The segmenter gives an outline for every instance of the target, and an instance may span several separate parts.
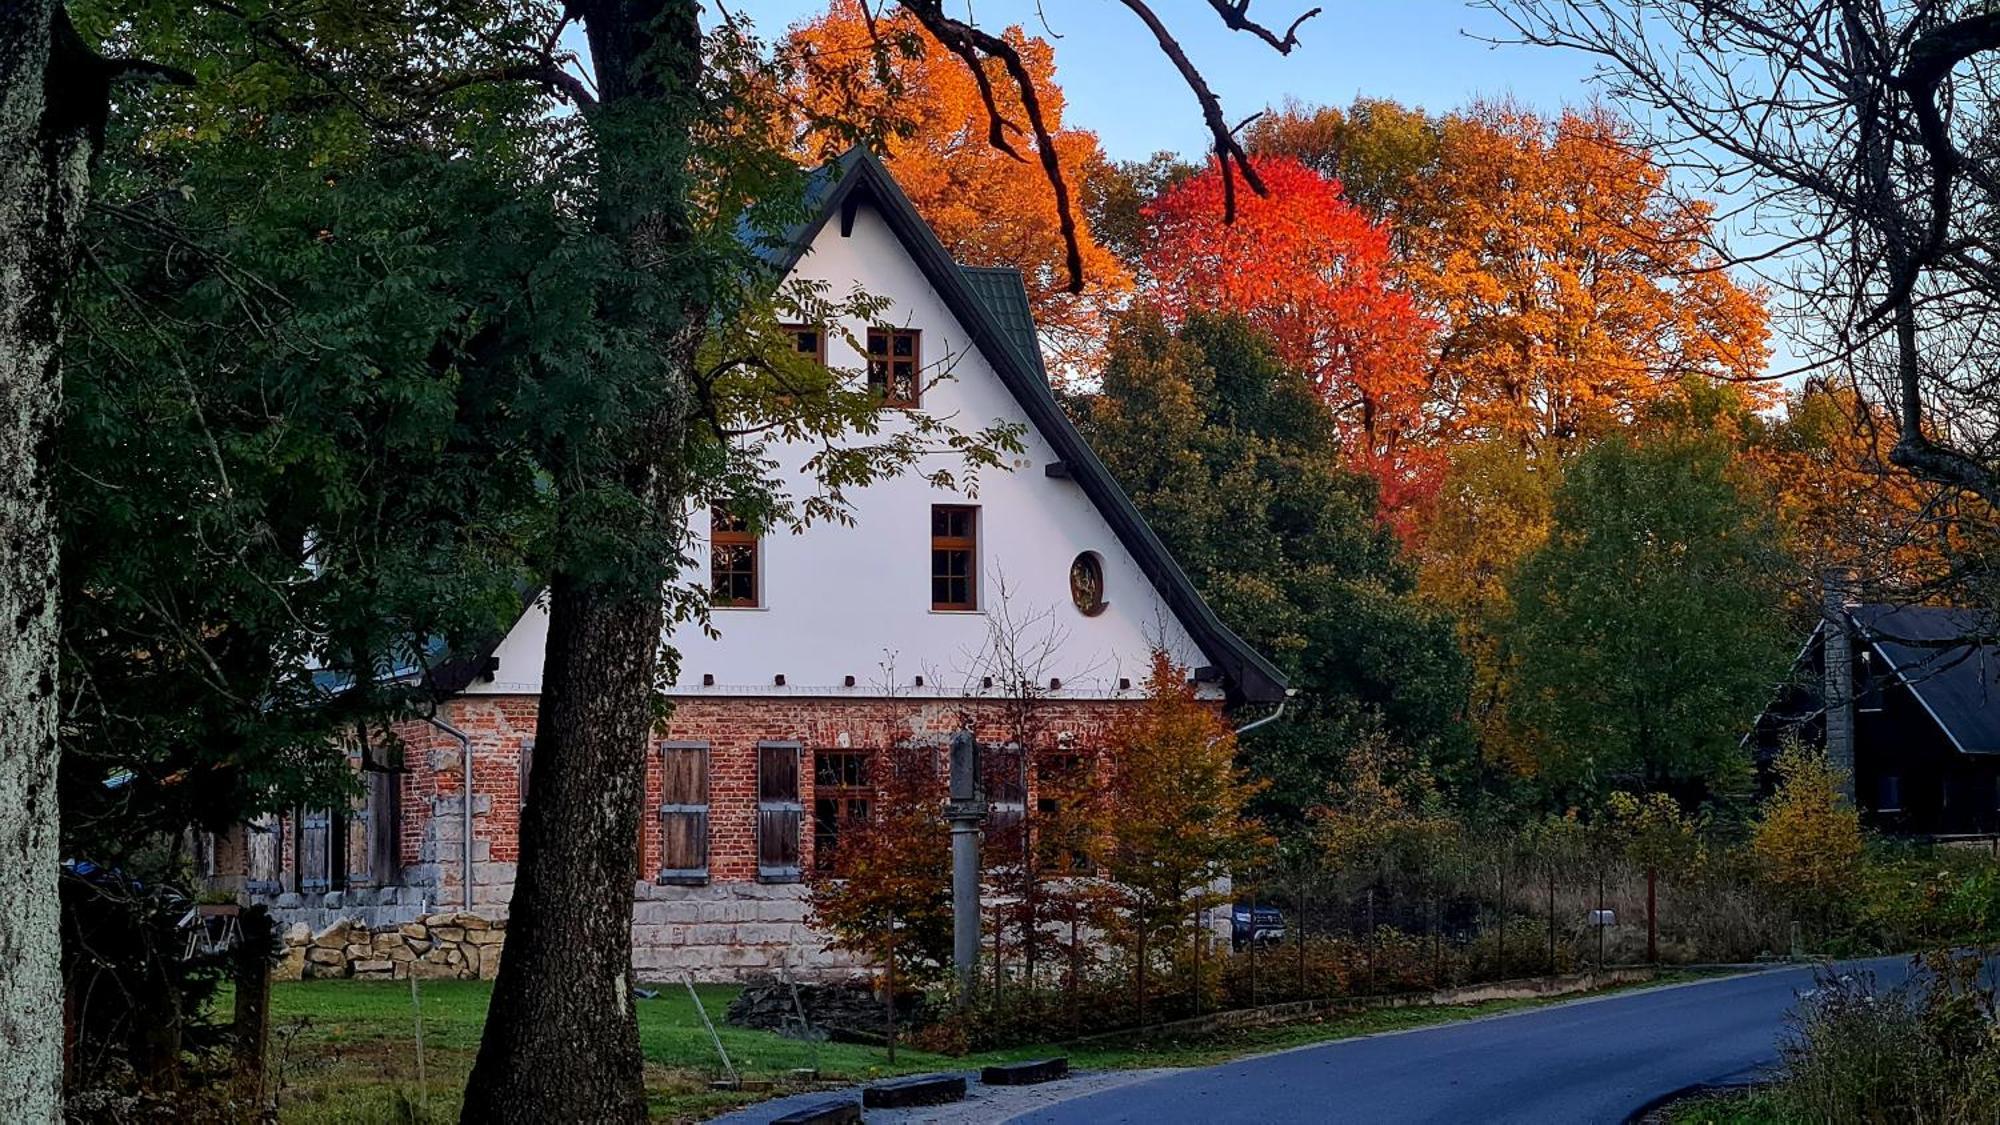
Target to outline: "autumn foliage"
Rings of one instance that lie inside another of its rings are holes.
[[[1058,374],[1089,360],[1102,340],[1104,309],[1131,289],[1131,277],[1122,264],[1084,229],[1079,231],[1085,278],[1084,292],[1071,294],[1055,197],[1035,154],[1035,139],[1024,131],[1008,138],[1025,160],[998,151],[988,141],[988,117],[977,86],[964,61],[929,38],[909,15],[896,10],[876,14],[872,31],[856,0],[837,0],[826,14],[793,29],[782,46],[795,74],[792,93],[805,127],[800,159],[820,164],[860,140],[878,145],[898,182],[953,256],[968,265],[1021,268],[1036,318]],[[1072,192],[1079,196],[1106,164],[1094,133],[1062,126],[1064,102],[1049,44],[1015,27],[1004,32],[1030,73]],[[1003,116],[1026,129],[1018,89],[997,62],[988,61],[991,86]]]
[[[1351,463],[1379,477],[1386,507],[1397,509],[1422,489],[1430,473],[1430,389],[1424,350],[1432,327],[1408,294],[1394,287],[1388,234],[1342,198],[1340,185],[1291,159],[1265,157],[1254,162],[1270,193],[1263,196],[1238,192],[1236,222],[1224,222],[1223,175],[1214,167],[1167,190],[1147,209],[1149,248],[1144,267],[1149,294],[1172,319],[1197,311],[1239,312],[1270,338],[1280,360],[1308,372],[1342,430]]]

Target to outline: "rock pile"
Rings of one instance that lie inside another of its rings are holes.
[[[781,981],[767,978],[750,982],[729,1006],[724,1020],[731,1025],[769,1030],[781,1030],[797,1026],[797,1012],[790,989],[797,988],[798,1001],[812,1027],[832,1032],[835,1038],[880,1035],[886,1019],[882,999],[873,989],[862,983],[799,983],[789,986]],[[925,999],[920,993],[906,992],[898,997],[897,1023],[900,1030],[916,1029],[926,1023]]]
[[[359,921],[340,921],[315,934],[300,922],[285,931],[285,956],[273,974],[279,980],[346,978],[361,980],[443,979],[491,979],[497,975],[505,925],[470,913],[442,913],[372,930]]]

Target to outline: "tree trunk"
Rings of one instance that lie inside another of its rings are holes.
[[[637,872],[632,842],[639,831],[653,672],[664,612],[660,598],[606,599],[561,576],[551,586],[549,638],[536,740],[535,794],[522,813],[521,850],[502,960],[461,1119],[466,1122],[643,1121],[646,1115],[641,1056],[630,977],[633,888]]]
[[[59,1121],[64,1021],[60,972],[56,712],[57,632],[57,548],[51,511],[64,295],[75,261],[76,225],[86,197],[93,147],[106,107],[98,61],[82,48],[55,0],[0,3],[0,633],[0,882],[0,1120],[32,1124]]]
[[[536,739],[535,800],[527,806],[502,964],[460,1120],[467,1122],[644,1122],[647,1112],[631,974],[631,926],[647,749],[665,618],[662,559],[635,560],[630,573],[586,559],[582,575],[560,569],[550,582],[550,622]],[[593,119],[598,160],[598,228],[625,247],[637,285],[699,285],[700,277],[652,276],[691,242],[689,144],[702,65],[699,5],[692,0],[588,0],[571,5],[584,22],[600,97]],[[605,293],[600,314],[658,339],[659,376],[614,465],[585,458],[562,488],[625,490],[664,532],[684,518],[684,447],[688,376],[704,318],[702,292],[635,290]]]

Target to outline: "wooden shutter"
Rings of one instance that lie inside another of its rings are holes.
[[[801,874],[801,835],[804,811],[800,791],[801,744],[796,742],[765,742],[758,745],[758,821],[757,825],[758,873],[760,880],[775,882],[797,881]]]
[[[366,775],[368,782],[367,807],[365,814],[368,824],[368,876],[376,886],[389,886],[400,882],[400,776],[390,772],[370,771]]]
[[[662,848],[659,881],[663,883],[699,885],[708,881],[709,791],[709,746],[700,742],[667,742],[662,745],[663,786],[660,813]]]
[[[302,893],[326,892],[329,888],[329,815],[325,809],[303,810],[299,815],[295,855],[296,889]]]
[[[248,889],[254,893],[275,893],[282,890],[283,867],[281,858],[283,823],[276,814],[267,814],[245,827],[245,844],[248,854],[247,861]]]

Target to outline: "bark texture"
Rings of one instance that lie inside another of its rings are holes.
[[[105,100],[93,87],[95,58],[82,51],[59,6],[50,0],[0,0],[0,1121],[32,1123],[59,1121],[63,1027],[60,973],[56,768],[57,554],[51,511],[51,486],[60,390],[61,299],[74,264],[75,228],[87,191],[90,159]]]
[[[645,1122],[647,1114],[631,972],[631,929],[645,763],[665,614],[664,591],[659,579],[606,576],[601,566],[588,577],[558,571],[549,584],[550,621],[536,739],[534,799],[527,804],[506,942],[479,1052],[463,1104],[461,1122]],[[591,114],[599,158],[597,221],[601,233],[621,243],[637,277],[674,258],[690,239],[688,158],[702,57],[698,6],[693,0],[584,0],[571,6],[588,34],[600,101]],[[699,291],[659,300],[670,286],[604,293],[600,315],[640,327],[654,342],[658,379],[617,466],[587,469],[558,487],[586,488],[613,479],[662,525],[684,519],[684,449],[688,377],[704,315]]]

